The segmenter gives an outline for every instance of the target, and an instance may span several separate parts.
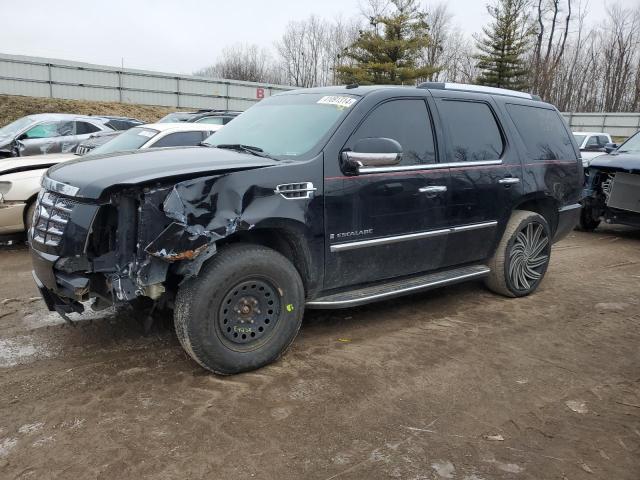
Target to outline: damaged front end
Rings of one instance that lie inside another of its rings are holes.
[[[586,173],[586,182],[583,194],[583,216],[587,217],[588,221],[595,222],[604,221],[611,224],[621,224],[640,227],[640,170],[632,168],[619,168],[602,162],[591,166]]]
[[[265,192],[256,187],[240,194],[229,189],[229,175],[222,175],[184,181],[171,186],[132,187],[110,194],[108,198],[95,202],[74,198],[53,190],[44,190],[39,194],[33,228],[30,234],[35,277],[49,308],[63,314],[83,311],[82,303],[93,297],[96,310],[143,296],[157,301],[167,290],[167,285],[176,284],[185,278],[197,275],[203,263],[216,253],[216,242],[238,231],[251,229],[254,225],[244,219],[247,208],[259,194],[273,196],[273,191]]]

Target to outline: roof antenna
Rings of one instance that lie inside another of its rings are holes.
[[[357,83],[354,83],[346,85],[346,89],[351,89],[358,88],[359,86],[359,84]]]

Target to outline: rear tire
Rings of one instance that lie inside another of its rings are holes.
[[[183,347],[192,358],[204,368],[219,374],[233,374],[259,368],[276,360],[289,347],[299,330],[304,312],[305,298],[302,281],[295,267],[281,254],[271,249],[257,245],[238,244],[224,247],[203,267],[198,277],[187,280],[180,286],[176,299],[174,315],[176,333]]]
[[[510,297],[520,297],[528,295],[535,291],[543,279],[549,264],[551,249],[551,234],[549,226],[545,218],[535,212],[520,210],[515,210],[511,217],[496,251],[488,264],[491,271],[485,282],[486,286],[495,293]]]

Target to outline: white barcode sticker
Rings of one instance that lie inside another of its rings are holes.
[[[348,108],[356,102],[355,98],[344,96],[325,96],[316,102],[319,104],[334,105],[343,108]]]
[[[143,130],[138,133],[139,136],[147,137],[145,138],[150,138],[154,136],[155,134],[155,132],[147,131],[148,130]]]

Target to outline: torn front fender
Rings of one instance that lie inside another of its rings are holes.
[[[196,257],[205,250],[211,241],[211,236],[204,233],[201,234],[189,232],[187,227],[176,222],[173,222],[154,240],[145,248],[145,251],[151,255],[172,262],[182,260],[191,260]]]
[[[322,249],[322,201],[320,197],[312,195],[291,200],[278,192],[278,185],[302,181],[317,185],[322,185],[322,162],[313,162],[313,169],[301,162],[289,162],[277,167],[230,172],[182,181],[164,190],[162,200],[157,196],[152,200],[144,202],[149,215],[160,214],[164,219],[161,230],[157,229],[157,221],[145,222],[148,235],[144,250],[149,255],[174,265],[175,272],[189,276],[197,275],[201,264],[216,253],[216,242],[242,232],[246,232],[256,228],[285,230],[287,225],[306,238],[306,245],[314,244],[314,248]]]

